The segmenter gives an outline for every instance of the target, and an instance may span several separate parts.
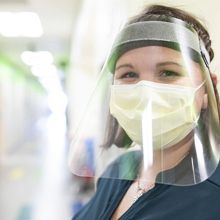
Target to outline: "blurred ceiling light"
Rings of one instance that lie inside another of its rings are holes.
[[[33,66],[39,64],[49,64],[53,63],[53,57],[51,53],[47,51],[32,52],[30,51],[25,51],[21,54],[21,58],[24,63],[29,66]]]
[[[48,98],[48,102],[49,108],[50,108],[52,112],[56,113],[61,112],[59,113],[64,112],[66,111],[66,109],[68,103],[68,99],[65,93],[63,92],[55,92],[51,94],[50,94]]]
[[[50,93],[54,91],[62,91],[63,89],[58,77],[39,77],[38,80],[41,84],[48,92],[49,93]]]
[[[31,69],[32,74],[38,77],[51,76],[52,76],[56,75],[57,71],[57,69],[54,65],[50,64],[37,64],[39,65],[32,66]]]
[[[7,12],[0,12],[0,34],[1,34],[6,37],[41,37],[43,34],[43,30],[39,16],[36,13],[32,12],[21,12],[17,13]]]

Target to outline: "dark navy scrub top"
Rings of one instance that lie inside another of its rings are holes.
[[[210,178],[198,184],[189,186],[178,186],[162,184],[155,184],[155,187],[143,195],[118,219],[121,220],[220,220],[220,164]],[[129,180],[99,178],[97,185],[97,191],[91,200],[85,205],[83,209],[76,214],[73,218],[73,220],[109,220],[125,194],[133,182]],[[115,162],[107,172],[115,172],[117,175],[117,162]],[[181,173],[181,166],[179,163],[179,167]],[[188,175],[191,175],[190,171]]]

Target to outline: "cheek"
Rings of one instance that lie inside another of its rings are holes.
[[[120,84],[118,80],[116,79],[116,75],[114,73],[113,84],[113,85],[117,85]]]
[[[202,84],[204,80],[202,72],[199,66],[192,66],[192,68],[189,72],[189,77],[191,81],[192,85],[192,87],[196,88]]]
[[[204,103],[204,99],[206,96],[204,86],[203,88],[195,93],[194,106],[195,110],[198,116],[199,114],[200,113],[202,108],[203,108]]]
[[[113,85],[118,85],[122,84],[121,81],[114,78],[113,83]]]

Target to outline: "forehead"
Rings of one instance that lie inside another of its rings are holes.
[[[129,51],[124,54],[118,59],[116,63],[116,67],[122,63],[125,62],[139,63],[143,62],[143,64],[147,62],[148,63],[161,62],[168,61],[166,62],[174,61],[179,63],[183,65],[184,63],[186,66],[186,62],[192,66],[196,66],[198,67],[200,65],[195,62],[185,53],[184,54],[178,51],[166,47],[158,46],[147,46],[145,47],[137,48]]]

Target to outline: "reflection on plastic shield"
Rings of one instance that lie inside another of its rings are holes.
[[[144,181],[176,185],[193,185],[201,182],[210,177],[218,165],[220,149],[220,142],[219,119],[214,90],[208,69],[203,57],[201,43],[196,32],[187,24],[177,19],[163,16],[157,20],[141,22],[127,25],[118,35],[100,76],[70,148],[68,162],[71,170],[75,175],[118,179],[135,180],[139,174]]]

